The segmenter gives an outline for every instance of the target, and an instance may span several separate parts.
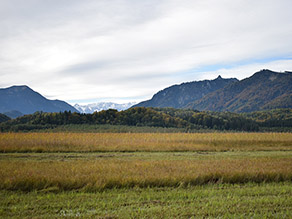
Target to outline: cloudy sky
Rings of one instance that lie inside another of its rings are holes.
[[[0,87],[8,87],[12,85],[27,85],[50,99],[60,99],[72,103],[87,103],[103,101],[114,101],[119,103],[149,99],[156,92],[171,85],[189,81],[216,78],[219,74],[223,77],[235,77],[242,79],[250,76],[255,72],[266,68],[277,71],[292,71],[292,0],[286,0],[123,0],[0,0]]]

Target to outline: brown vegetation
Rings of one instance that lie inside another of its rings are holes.
[[[118,160],[74,161],[47,161],[43,162],[33,161],[1,161],[0,180],[0,189],[17,190],[36,190],[52,188],[59,190],[86,189],[84,190],[101,190],[107,188],[131,187],[174,186],[198,185],[208,183],[234,183],[257,182],[269,182],[292,181],[292,171],[291,173],[292,162],[292,158],[283,158],[279,159],[275,158],[258,158],[256,159],[197,160],[190,160],[186,161],[182,160],[171,161],[165,160],[153,161],[131,160],[126,161]]]
[[[274,150],[292,150],[292,133],[197,133],[193,134],[183,133],[173,133],[169,134],[163,133],[0,133],[0,152],[73,152],[80,151],[84,152],[103,151],[251,151]]]

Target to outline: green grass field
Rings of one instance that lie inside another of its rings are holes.
[[[183,134],[143,133],[137,134],[127,133],[103,134],[85,133],[0,133],[0,218],[13,217],[19,218],[28,217],[43,218],[66,217],[119,218],[225,218],[292,218],[292,133],[219,133]]]
[[[194,186],[186,188],[147,188],[115,189],[105,190],[101,192],[90,193],[73,191],[57,193],[46,191],[36,191],[27,193],[16,191],[0,191],[0,217],[5,218],[9,217],[26,218],[46,218],[67,217],[71,218],[75,217],[108,218],[209,218],[292,218],[292,183],[278,183],[258,184],[248,183],[246,184],[209,184],[201,186]]]

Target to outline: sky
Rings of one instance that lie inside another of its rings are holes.
[[[8,0],[0,0],[0,88],[16,85],[26,85],[50,99],[60,99],[72,104],[82,104],[106,101],[121,103],[150,99],[156,92],[174,84],[207,79],[215,79],[219,74],[224,78],[235,77],[239,79],[245,78],[262,69],[268,69],[276,71],[292,71],[292,0],[286,0],[122,0]]]

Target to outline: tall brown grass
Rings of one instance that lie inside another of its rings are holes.
[[[74,189],[95,190],[102,190],[108,188],[132,187],[175,186],[198,185],[208,183],[234,183],[257,182],[269,182],[292,181],[292,158],[272,158],[259,158],[257,159],[237,159],[215,160],[180,160],[170,161],[166,160],[152,161],[131,160],[129,161],[118,160],[74,161],[47,161],[43,162],[31,161],[0,161],[0,189],[19,190],[29,191],[32,190],[39,190],[52,188],[58,190],[70,190]]]
[[[232,183],[292,181],[292,158],[286,157],[258,157],[237,159],[229,157],[223,159],[183,160],[141,160],[137,159],[125,160],[116,158],[95,160],[50,160],[0,160],[0,189],[21,190],[27,191],[47,189],[64,190],[80,189],[89,190],[102,190],[108,188],[119,187],[178,186],[195,185],[207,183]],[[188,134],[176,133],[172,134],[152,133],[143,133],[137,134],[127,133],[0,133],[0,152],[74,152],[113,151],[146,151],[150,152],[157,151],[258,151],[267,150],[271,151],[292,149],[292,133],[212,133]]]
[[[263,150],[292,150],[292,133],[205,133],[197,134],[175,133],[168,134],[162,133],[100,133],[0,133],[0,152],[62,152],[85,151],[89,152],[94,151],[199,151],[215,151],[238,150],[248,150],[252,151]]]
[[[0,152],[70,152],[117,151],[229,151],[237,150],[248,151],[273,150],[292,150],[292,133],[198,133],[194,134],[182,133],[0,133]]]

